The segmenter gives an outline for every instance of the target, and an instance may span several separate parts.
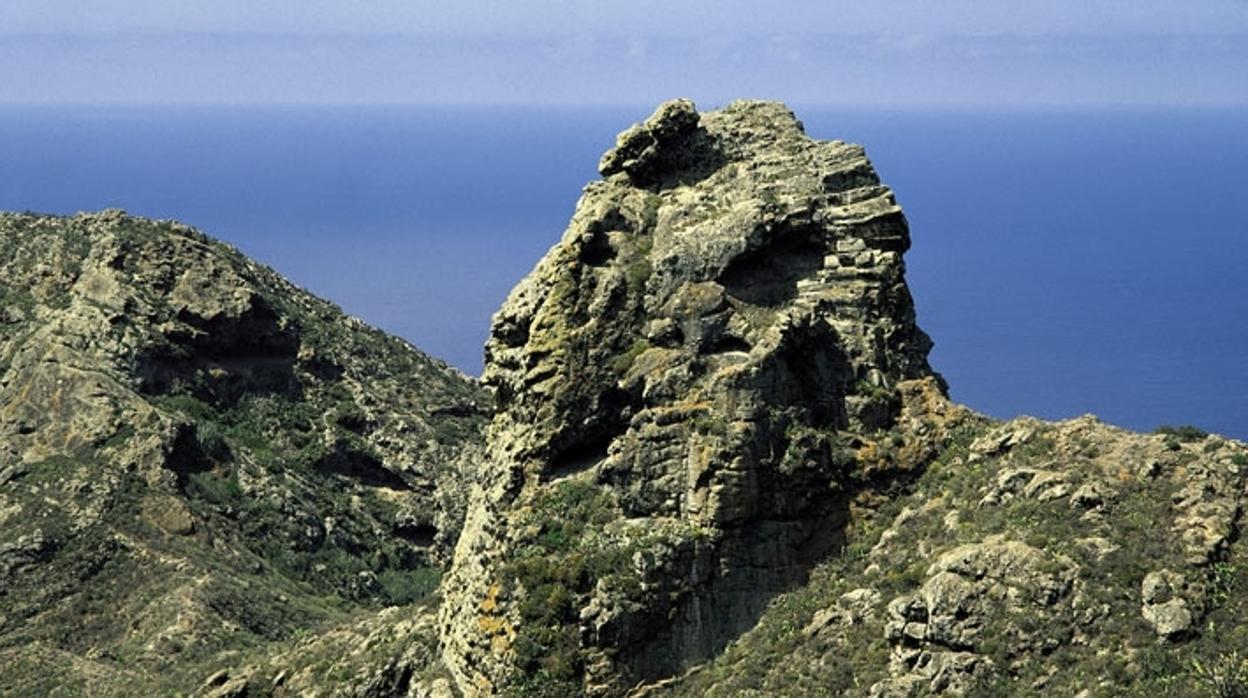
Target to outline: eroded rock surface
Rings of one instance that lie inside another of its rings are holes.
[[[588,185],[566,233],[494,317],[483,382],[498,393],[498,412],[489,430],[486,461],[445,591],[445,657],[464,691],[486,693],[516,691],[537,677],[560,690],[613,695],[640,681],[669,676],[711,656],[752,625],[773,595],[804,581],[809,567],[839,546],[866,462],[887,470],[923,455],[922,425],[952,410],[925,358],[932,342],[915,324],[901,256],[910,245],[905,217],[858,145],[810,140],[792,113],[776,103],[742,102],[700,115],[687,100],[663,104],[649,120],[626,131],[602,161],[603,180]],[[874,458],[871,436],[904,423],[896,436],[911,452],[901,459]]]

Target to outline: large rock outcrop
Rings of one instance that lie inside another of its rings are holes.
[[[922,459],[924,426],[952,411],[926,358],[931,342],[917,326],[901,257],[910,245],[906,219],[859,146],[810,140],[791,111],[776,103],[741,102],[704,114],[684,100],[665,103],[648,120],[624,132],[599,165],[604,178],[587,186],[563,238],[513,292],[493,320],[482,381],[497,394],[497,413],[488,431],[487,455],[444,595],[445,660],[468,693],[550,692],[616,694],[639,682],[669,676],[710,657],[753,624],[774,595],[804,581],[811,566],[842,543],[852,500],[871,480],[869,462],[895,467]],[[893,458],[874,458],[872,437],[900,422],[919,427]]]

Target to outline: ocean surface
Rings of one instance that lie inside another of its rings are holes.
[[[910,220],[914,245],[906,260],[920,323],[936,341],[931,362],[949,380],[952,397],[992,416],[1069,417],[1090,412],[1113,424],[1149,431],[1161,424],[1185,424],[1248,439],[1248,112],[1198,110],[1013,112],[840,110],[797,106],[812,136],[863,143],[885,182],[893,187]],[[0,107],[0,209],[62,213],[116,207],[149,217],[176,218],[235,245],[321,296],[475,375],[492,312],[563,231],[582,186],[596,176],[596,163],[617,132],[651,110],[639,108],[447,108]]]

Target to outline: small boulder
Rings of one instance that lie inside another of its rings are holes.
[[[1195,621],[1195,617],[1186,599],[1181,596],[1182,590],[1187,586],[1182,576],[1165,569],[1147,574],[1141,585],[1142,615],[1160,637],[1173,640],[1190,631]]]

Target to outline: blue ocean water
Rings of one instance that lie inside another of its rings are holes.
[[[937,342],[931,361],[948,379],[953,397],[995,417],[1032,414],[1054,419],[1092,412],[1111,423],[1148,431],[1161,423],[1189,424],[1248,439],[1248,112],[1201,110],[1001,112],[798,109],[811,135],[863,143],[910,218],[914,245],[907,262],[921,324]],[[145,216],[178,218],[241,248],[351,312],[472,373],[478,373],[489,316],[563,230],[582,185],[596,176],[595,163],[620,129],[650,111],[639,108],[193,108],[0,108],[0,209],[66,213],[116,206]]]

